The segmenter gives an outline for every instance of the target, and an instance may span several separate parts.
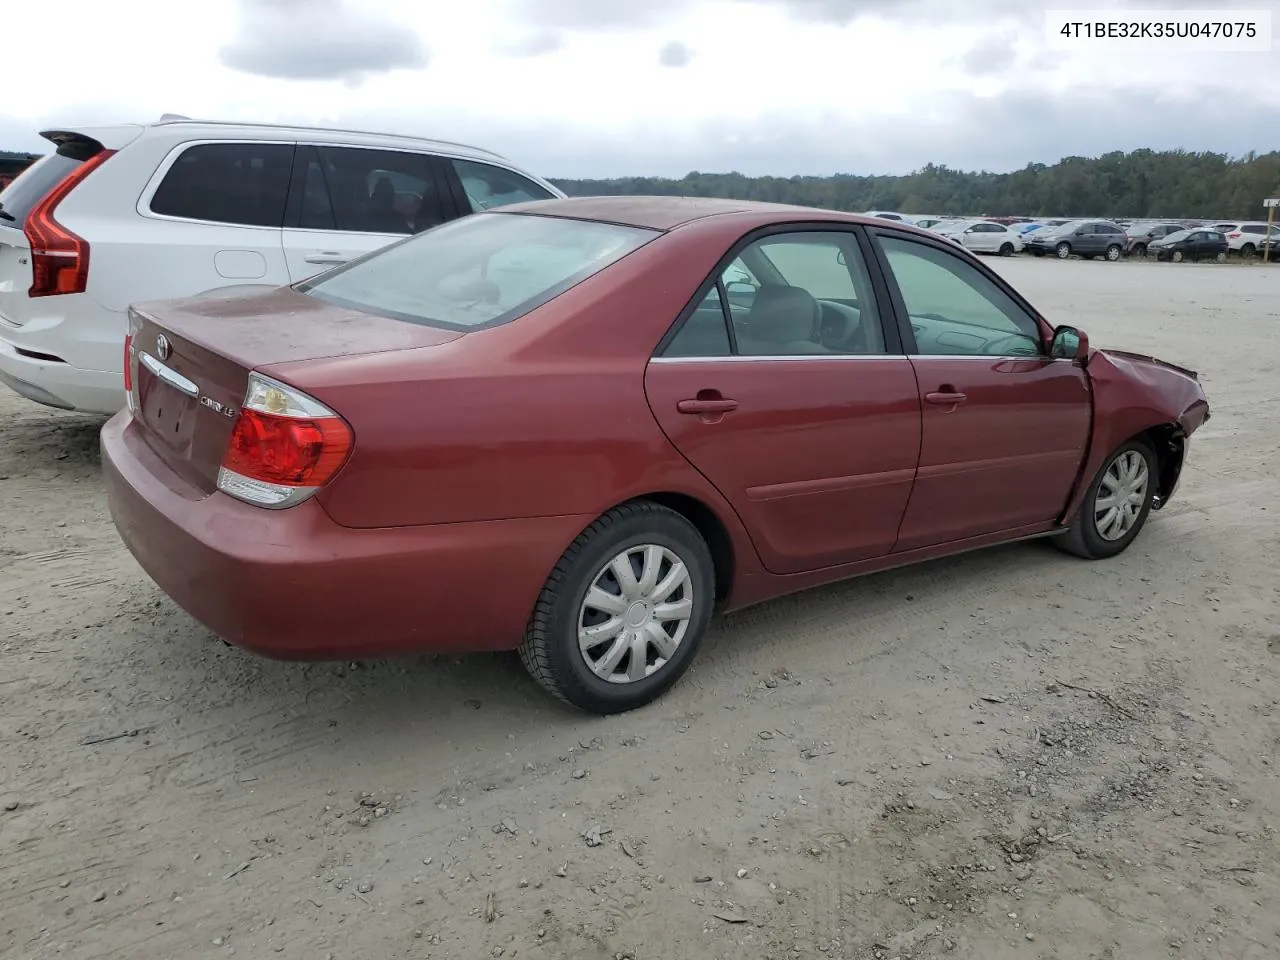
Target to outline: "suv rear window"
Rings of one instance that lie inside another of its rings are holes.
[[[282,227],[294,150],[293,144],[273,143],[211,143],[191,146],[182,153],[166,173],[150,202],[150,212],[164,216],[228,224],[271,227]]]
[[[84,161],[55,153],[41,158],[20,174],[0,195],[0,219],[6,223],[23,224],[32,209],[59,183]]]
[[[526,314],[659,236],[659,231],[597,222],[518,214],[484,213],[449,222],[381,249],[296,286],[299,291],[340,306],[403,321],[464,331],[499,324]]]

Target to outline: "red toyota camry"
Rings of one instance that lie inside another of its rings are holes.
[[[505,207],[440,226],[292,287],[252,298],[183,300],[135,307],[125,354],[129,406],[104,427],[102,440],[111,511],[122,538],[145,569],[174,600],[225,640],[276,658],[319,659],[518,648],[531,674],[551,692],[590,712],[620,712],[655,699],[691,664],[714,610],[734,609],[826,582],[1015,539],[1048,536],[1076,555],[1098,560],[1121,553],[1175,490],[1192,434],[1210,413],[1196,373],[1143,356],[1091,348],[1081,330],[1052,326],[995,272],[943,238],[896,223],[813,209],[691,198],[578,198]]]

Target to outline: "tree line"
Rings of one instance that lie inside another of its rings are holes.
[[[1013,173],[968,172],[933,163],[903,176],[862,176],[844,173],[833,176],[749,177],[739,173],[692,172],[681,178],[635,177],[596,180],[558,179],[552,181],[569,195],[679,195],[768,201],[850,211],[887,210],[907,213],[966,214],[993,216],[1068,216],[1124,218],[1264,218],[1262,199],[1280,195],[1280,151],[1234,157],[1219,153],[1139,149],[1130,153],[1116,151],[1094,158],[1068,157],[1053,165],[1033,163]]]

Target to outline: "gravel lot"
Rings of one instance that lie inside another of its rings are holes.
[[[608,721],[569,713],[542,697],[511,656],[309,665],[268,662],[219,644],[160,595],[118,542],[100,493],[96,418],[61,415],[0,392],[0,950],[3,958],[515,958],[1063,958],[1273,958],[1279,954],[1280,676],[1280,268],[1013,259],[996,264],[1055,320],[1080,324],[1098,344],[1155,353],[1201,370],[1215,415],[1195,439],[1181,492],[1121,559],[1091,565],[1034,542],[876,576],[786,599],[721,621],[692,672],[657,706]]]

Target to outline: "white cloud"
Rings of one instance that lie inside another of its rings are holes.
[[[470,0],[462,4],[427,4],[412,0],[202,0],[175,16],[172,0],[119,0],[75,6],[75,29],[60,32],[56,58],[46,44],[13,42],[5,50],[9,76],[57,80],[31,86],[29,100],[18,82],[0,105],[0,149],[41,149],[35,130],[53,124],[149,119],[169,111],[200,117],[358,125],[482,143],[548,175],[598,176],[737,169],[745,173],[903,172],[930,161],[965,167],[1009,168],[1071,154],[1148,146],[1236,152],[1268,148],[1280,113],[1277,54],[1174,54],[1150,48],[1121,54],[1083,41],[1077,51],[1048,51],[1040,5],[1029,0]],[[47,12],[26,3],[6,5],[3,31],[12,38],[46,34]],[[696,50],[678,70],[663,65],[660,50]],[[1063,1],[1049,6],[1116,6],[1123,0]]]

